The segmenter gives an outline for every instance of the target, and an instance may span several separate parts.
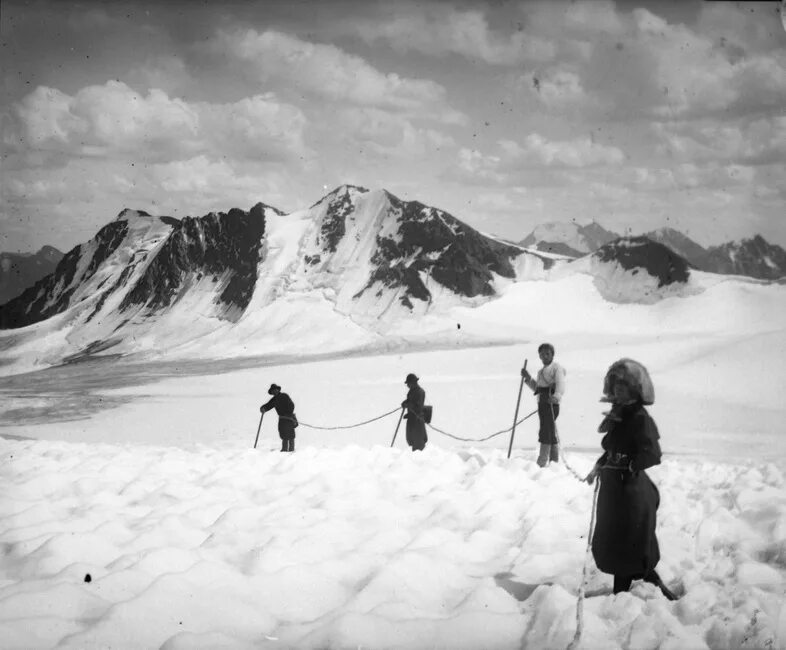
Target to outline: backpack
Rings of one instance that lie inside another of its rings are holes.
[[[424,405],[423,410],[423,419],[426,424],[431,423],[433,412],[433,407],[430,405]]]

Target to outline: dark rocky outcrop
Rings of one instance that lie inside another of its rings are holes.
[[[690,274],[689,263],[666,246],[642,236],[620,238],[600,248],[592,255],[602,262],[618,262],[623,269],[631,270],[635,273],[642,269],[658,280],[658,287],[662,287],[676,283],[684,283],[688,281]]]
[[[786,250],[779,246],[768,243],[762,236],[756,235],[755,237],[738,242],[731,242],[718,246],[708,248],[705,257],[698,266],[701,269],[718,273],[744,275],[760,279],[771,280],[777,280],[786,276]]]
[[[188,279],[193,277],[197,279],[209,274],[215,279],[227,272],[231,275],[218,300],[228,306],[235,306],[243,310],[247,307],[255,288],[265,229],[265,206],[260,202],[247,212],[235,208],[226,213],[212,213],[199,218],[187,217],[177,222],[164,245],[134,287],[126,296],[120,306],[121,311],[143,305],[149,310],[167,307],[179,298],[181,290]]]
[[[51,274],[40,280],[17,297],[0,307],[0,329],[6,329],[22,327],[44,320],[64,311],[69,305],[72,294],[79,284],[90,278],[98,268],[116,249],[127,235],[129,224],[125,221],[113,221],[102,228],[91,242],[75,247],[64,256]],[[92,251],[91,255],[79,277],[76,276],[84,257]]]
[[[430,302],[432,295],[420,275],[426,275],[458,295],[469,297],[494,295],[493,273],[512,279],[516,275],[511,261],[523,253],[520,249],[486,237],[449,214],[415,201],[405,202],[388,193],[391,206],[399,215],[398,238],[377,236],[377,249],[371,259],[374,269],[370,276],[366,289],[379,281],[384,287],[404,289],[399,301],[412,309],[412,299]]]
[[[346,233],[346,217],[355,209],[349,190],[353,189],[361,193],[369,192],[366,188],[348,185],[343,185],[319,201],[328,201],[327,213],[321,225],[318,242],[326,252],[331,253],[336,251],[338,244]],[[315,264],[320,260],[316,259]]]

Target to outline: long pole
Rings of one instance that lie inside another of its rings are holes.
[[[507,458],[509,459],[511,455],[516,425],[518,418],[521,397],[523,389],[524,381],[524,377],[522,373],[518,395],[513,422],[509,447]],[[527,365],[527,359],[526,358],[523,369],[525,372]]]
[[[397,424],[391,444],[391,448],[393,447],[401,422],[403,418],[404,412],[404,407],[402,407],[402,408],[399,420]]]
[[[263,419],[264,415],[264,412],[262,412],[260,418],[259,424],[254,444],[254,447],[256,450],[259,437]]]

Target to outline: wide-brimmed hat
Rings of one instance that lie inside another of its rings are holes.
[[[272,383],[267,392],[271,395],[275,394],[276,391],[280,391],[281,389],[282,388],[274,383]]]
[[[617,361],[610,366],[604,379],[603,394],[601,401],[614,402],[614,384],[618,382],[625,383],[641,402],[646,405],[652,405],[655,399],[653,383],[646,368],[640,363],[627,357]]]
[[[408,384],[412,382],[416,382],[420,379],[415,375],[416,374],[410,373],[406,376],[405,383],[406,384]]]

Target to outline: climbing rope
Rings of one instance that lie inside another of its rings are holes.
[[[469,442],[484,442],[497,436],[508,432],[512,430],[513,426],[517,426],[536,413],[537,413],[537,409],[526,416],[510,427],[496,432],[483,438],[477,439],[465,438],[457,436],[442,430],[426,422],[419,414],[415,414],[427,427],[441,434],[460,441]]]
[[[325,430],[352,429],[379,420],[392,414],[398,411],[400,407],[397,408],[374,418],[355,424],[329,427],[313,425],[304,422],[287,416],[279,416],[279,419],[297,422],[301,425],[312,429]],[[413,414],[417,417],[429,428],[441,434],[460,441],[471,442],[484,442],[494,437],[508,432],[513,428],[512,426],[479,439],[469,438],[463,438],[442,430],[426,422],[420,414]],[[515,426],[517,426],[537,412],[537,409],[523,418],[516,422]]]
[[[573,639],[568,646],[566,650],[575,650],[578,646],[583,629],[583,606],[588,570],[588,560],[591,550],[592,540],[594,531],[597,501],[600,484],[600,475],[598,474],[595,480],[595,488],[594,490],[590,524],[587,539],[587,547],[585,551],[585,555],[581,582],[579,586],[576,615],[576,631]]]
[[[323,430],[330,430],[349,429],[358,427],[379,420],[392,414],[398,411],[399,407],[374,418],[354,424],[342,426],[336,426],[328,427],[313,425],[303,422],[294,418],[279,415],[279,419],[283,420],[287,420],[298,423],[303,426],[314,429]]]

